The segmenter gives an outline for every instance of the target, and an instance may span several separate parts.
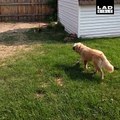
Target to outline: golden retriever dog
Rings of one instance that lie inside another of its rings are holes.
[[[92,61],[94,65],[95,69],[95,73],[100,72],[101,76],[101,79],[104,79],[104,73],[102,69],[103,68],[107,70],[108,72],[112,73],[114,70],[113,64],[112,66],[110,63],[107,59],[103,52],[95,49],[90,48],[86,46],[81,43],[75,43],[73,46],[73,50],[74,50],[81,55],[82,60],[84,64],[84,68],[86,71],[87,67],[87,63],[90,61]]]

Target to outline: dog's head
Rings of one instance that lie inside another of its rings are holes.
[[[79,42],[80,43],[75,43],[73,46],[73,50],[77,52],[80,52],[83,45],[83,44]]]

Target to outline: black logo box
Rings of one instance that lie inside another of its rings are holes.
[[[97,7],[98,5],[101,9],[103,6],[109,7],[107,6],[112,6],[113,8],[113,15],[114,13],[114,0],[96,0],[96,14],[97,12]],[[104,14],[104,13],[103,12],[103,14]],[[108,12],[108,14],[109,14],[109,13]]]
[[[96,5],[101,7],[106,6],[114,6],[114,0],[96,0]]]

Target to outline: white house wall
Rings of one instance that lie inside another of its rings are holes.
[[[97,37],[114,36],[120,36],[120,5],[115,5],[115,11],[114,15],[96,15],[96,6],[80,6],[79,9],[79,17],[80,15],[79,24],[79,31],[78,36],[81,37],[85,38],[86,37]]]
[[[79,9],[78,0],[58,0],[58,18],[60,22],[64,25],[66,31],[70,33],[74,33],[78,34],[78,26],[79,28],[78,21]]]

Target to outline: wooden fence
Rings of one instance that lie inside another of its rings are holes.
[[[51,9],[47,3],[48,0],[0,0],[0,21],[6,21],[4,22],[11,21],[43,21],[47,16],[51,15],[53,10]]]

